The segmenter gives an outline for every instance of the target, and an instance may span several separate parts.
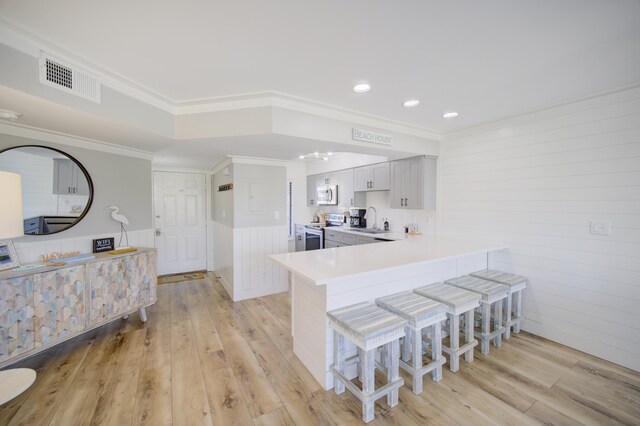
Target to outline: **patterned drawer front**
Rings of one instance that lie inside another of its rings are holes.
[[[33,282],[30,275],[6,280],[0,280],[0,362],[31,350],[34,348],[34,327],[33,318],[34,314],[33,305]]]
[[[138,274],[137,281],[141,283],[140,298],[140,304],[143,305],[153,304],[156,300],[157,274],[157,269],[156,252],[149,252],[151,253],[142,254],[138,256],[135,256],[136,267]]]
[[[132,256],[111,260],[92,263],[90,269],[91,296],[90,301],[90,324],[92,325],[122,314],[138,305],[141,284],[136,278],[138,274],[135,260],[136,256]]]
[[[85,266],[78,266],[34,275],[34,305],[35,315],[34,319],[35,335],[35,348],[50,344],[63,337],[81,331],[86,327],[85,272]]]

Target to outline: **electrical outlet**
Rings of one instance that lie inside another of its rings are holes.
[[[611,234],[611,222],[599,222],[591,221],[590,224],[590,233],[594,235],[599,235],[610,236]]]

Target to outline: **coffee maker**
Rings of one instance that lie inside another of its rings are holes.
[[[349,222],[350,220],[350,227],[357,228],[366,228],[366,221],[365,217],[366,213],[366,209],[362,208],[350,208],[349,211],[350,217]]]

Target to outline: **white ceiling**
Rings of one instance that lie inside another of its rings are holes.
[[[113,0],[109,2],[26,0],[3,0],[0,4],[0,16],[8,22],[65,49],[99,67],[176,104],[256,92],[276,91],[445,132],[539,109],[640,83],[640,2],[636,0],[547,0],[543,1],[487,0],[433,1],[331,0],[311,2],[297,0],[265,1],[192,1]],[[354,94],[349,88],[363,79],[373,84],[373,90],[367,94]],[[423,101],[419,107],[408,111],[399,104],[411,96]],[[460,118],[446,121],[440,117],[444,110],[460,111]]]

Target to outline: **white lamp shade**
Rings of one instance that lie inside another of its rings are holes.
[[[0,171],[0,239],[9,239],[19,237],[24,235],[22,195],[21,176],[15,173]]]

